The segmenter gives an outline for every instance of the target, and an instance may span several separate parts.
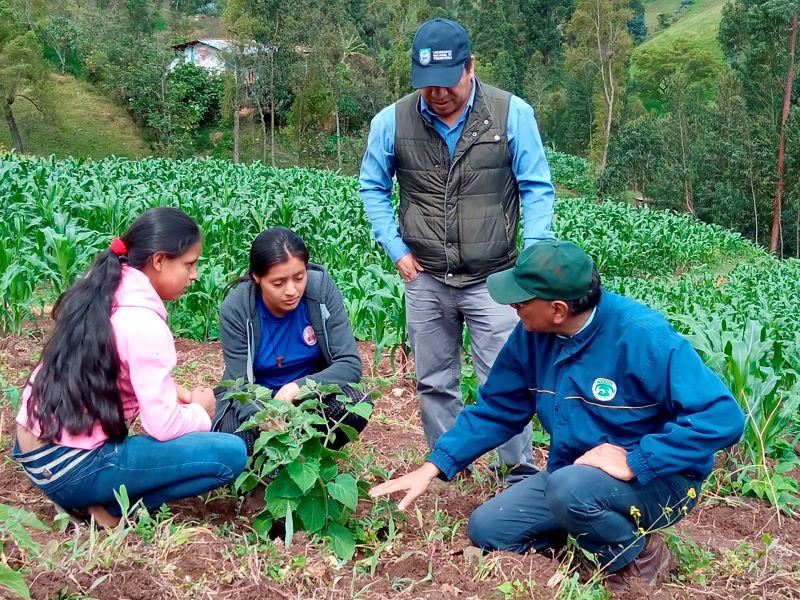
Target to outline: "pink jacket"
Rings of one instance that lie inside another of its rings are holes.
[[[173,336],[166,322],[167,314],[163,303],[145,274],[129,266],[123,266],[122,277],[115,294],[111,320],[120,361],[119,389],[126,422],[130,425],[139,413],[145,433],[160,441],[170,440],[190,432],[210,431],[211,421],[205,410],[198,404],[182,404],[178,402],[176,385],[171,375],[176,363],[176,353]],[[63,446],[87,449],[99,447],[108,439],[99,422],[96,422],[91,433],[74,436],[64,430],[57,443]],[[27,385],[23,393],[16,421],[38,436],[41,432],[39,422],[27,423],[27,402],[31,394],[31,386]]]

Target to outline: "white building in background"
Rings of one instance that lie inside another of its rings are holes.
[[[183,53],[183,57],[176,57],[170,65],[169,70],[174,69],[182,59],[184,63],[191,63],[197,66],[217,73],[221,73],[231,68],[226,61],[227,56],[236,49],[233,40],[214,38],[204,38],[190,41],[172,46],[173,50]],[[252,55],[261,52],[275,52],[276,46],[259,44],[250,44],[243,47],[243,54]],[[252,82],[253,75],[251,71],[247,75],[248,82]]]

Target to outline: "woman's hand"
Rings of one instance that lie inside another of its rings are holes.
[[[191,397],[191,392],[182,386],[178,384],[176,384],[178,402],[184,404],[188,404],[192,402]]]
[[[209,417],[213,419],[216,411],[216,399],[212,388],[204,387],[197,387],[192,390],[190,398],[190,403],[196,403],[202,406],[209,415]]]
[[[274,396],[274,398],[281,401],[292,402],[296,399],[300,391],[300,387],[294,382],[290,382],[279,389],[277,393]]]

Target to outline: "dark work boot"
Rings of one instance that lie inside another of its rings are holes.
[[[630,581],[635,578],[645,585],[655,588],[668,573],[671,559],[671,554],[662,537],[656,534],[650,534],[643,550],[633,561],[618,571],[614,572],[603,582],[608,590],[620,592],[628,588]]]

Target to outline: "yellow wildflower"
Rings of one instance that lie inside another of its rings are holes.
[[[634,517],[635,518],[639,518],[641,515],[640,510],[635,506],[631,506],[630,509],[630,515]]]
[[[697,495],[694,487],[690,487],[687,491],[687,496],[692,499],[695,499]]]

